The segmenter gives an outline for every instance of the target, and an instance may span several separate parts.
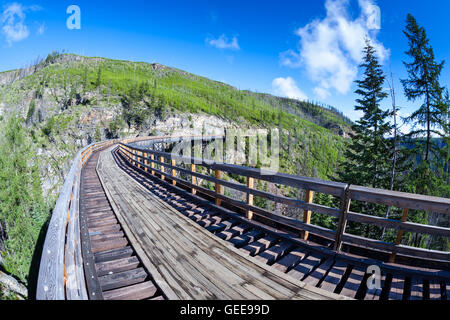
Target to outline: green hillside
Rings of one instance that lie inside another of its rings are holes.
[[[33,228],[21,234],[24,225],[13,222],[6,227],[3,238],[0,233],[0,251],[4,252],[4,265],[8,272],[27,282],[33,253],[39,233],[48,219],[52,207],[73,158],[78,149],[91,142],[109,138],[148,135],[156,132],[155,121],[164,125],[169,118],[178,118],[188,122],[185,130],[193,129],[201,114],[212,118],[211,123],[225,121],[233,127],[248,128],[280,128],[282,133],[280,172],[330,179],[334,178],[339,162],[343,160],[343,152],[347,140],[345,136],[350,132],[350,121],[335,110],[310,103],[240,90],[226,84],[158,64],[111,60],[102,58],[90,58],[73,55],[60,55],[55,53],[31,68],[0,73],[0,113],[4,129],[15,130],[12,134],[21,136],[23,140],[13,142],[8,148],[27,150],[27,161],[19,163],[22,167],[26,165],[29,169],[11,167],[5,154],[0,163],[0,173],[6,178],[11,174],[20,175],[14,180],[25,185],[30,182],[30,171],[34,175],[39,172],[42,183],[33,183],[33,193],[39,207],[39,214],[32,210],[9,203],[8,196],[0,208],[0,218],[9,216],[12,207],[17,213],[26,216]],[[7,123],[9,118],[17,118],[22,125]],[[173,129],[168,127],[162,134],[170,134]],[[8,238],[8,234],[15,234],[14,242]],[[44,194],[44,200],[38,197],[39,192]],[[14,247],[14,254],[5,254]],[[281,190],[287,194],[292,190]],[[9,135],[2,129],[2,134]],[[266,189],[268,185],[259,187]]]

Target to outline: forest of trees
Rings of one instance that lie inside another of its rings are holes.
[[[421,104],[417,110],[403,120],[412,129],[408,132],[401,132],[398,114],[399,108],[396,104],[392,72],[389,81],[378,60],[375,49],[368,39],[364,50],[364,60],[360,67],[364,73],[362,79],[355,81],[358,87],[355,92],[357,96],[355,110],[362,111],[363,115],[353,126],[350,145],[346,151],[346,161],[341,165],[338,175],[339,180],[358,185],[443,197],[450,197],[449,174],[449,107],[450,103],[448,90],[440,81],[441,72],[444,66],[444,61],[437,61],[424,28],[420,26],[412,15],[408,15],[405,33],[409,46],[404,64],[408,75],[406,79],[400,79],[405,97],[409,102]],[[404,240],[409,245],[441,250],[449,250],[449,239],[409,233]],[[389,241],[395,239],[394,231],[390,232],[374,226],[350,223],[349,232],[367,237]],[[387,208],[375,205],[354,203],[351,210],[389,218],[398,218],[401,214],[398,208]],[[449,220],[423,211],[414,210],[410,212],[408,221],[427,224],[431,221],[449,228]],[[390,96],[385,91],[386,82],[389,82],[392,109],[383,111],[379,105]]]

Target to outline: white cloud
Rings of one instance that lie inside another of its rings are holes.
[[[272,87],[276,95],[284,96],[293,99],[303,100],[307,100],[308,98],[306,94],[299,89],[295,81],[295,80],[290,77],[284,78],[280,77],[273,80],[272,85]]]
[[[280,54],[280,63],[285,66],[297,68],[304,67],[311,78],[317,85],[313,92],[322,99],[329,96],[332,89],[342,94],[348,93],[358,73],[358,67],[362,59],[362,51],[365,45],[365,37],[369,38],[376,49],[381,62],[389,56],[389,52],[376,38],[379,27],[379,8],[370,0],[357,0],[361,11],[358,18],[352,19],[348,12],[349,0],[326,0],[325,7],[327,14],[323,20],[317,19],[294,32],[300,37],[298,52],[293,50],[289,50]]]
[[[2,32],[5,36],[7,41],[10,45],[14,42],[17,42],[26,39],[29,35],[29,31],[27,27],[24,23],[26,17],[25,12],[26,8],[18,3],[13,3],[6,6],[1,16]]]
[[[215,39],[211,39],[207,38],[206,41],[208,44],[214,47],[221,49],[225,49],[240,50],[240,46],[239,46],[237,37],[235,35],[230,41],[228,38],[225,34],[222,34],[219,38]]]
[[[24,6],[19,3],[15,2],[9,4],[5,6],[3,11],[0,15],[0,22],[1,32],[10,46],[14,42],[18,42],[23,40],[27,38],[30,34],[29,29],[25,23],[26,16],[26,12],[31,11],[37,11],[42,10],[42,7],[38,5]],[[38,34],[42,34],[45,30],[45,24],[41,24],[38,30]]]

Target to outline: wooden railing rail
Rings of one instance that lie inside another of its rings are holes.
[[[309,232],[333,240],[335,250],[339,251],[343,243],[389,252],[395,257],[396,254],[436,260],[450,261],[450,252],[423,249],[401,245],[401,242],[391,243],[352,235],[345,232],[348,221],[375,225],[397,230],[402,233],[406,231],[446,237],[450,237],[450,228],[418,224],[405,221],[393,220],[350,211],[350,205],[352,201],[362,201],[403,208],[421,210],[446,214],[450,214],[450,199],[434,197],[355,186],[342,183],[334,182],[279,173],[271,175],[265,175],[258,169],[223,163],[214,163],[210,161],[189,156],[175,155],[169,152],[152,150],[153,143],[176,143],[182,139],[170,137],[168,140],[156,139],[151,142],[147,142],[146,149],[125,144],[120,144],[120,152],[128,161],[137,161],[140,167],[146,169],[175,183],[181,184],[186,186],[195,192],[200,192],[216,199],[216,205],[223,201],[240,208],[247,212],[247,216],[250,220],[254,214],[299,230],[306,240]],[[253,195],[269,200],[304,210],[304,217],[303,221],[283,216],[276,215],[253,204]],[[305,201],[291,198],[255,189],[253,180],[260,180],[305,190]],[[311,212],[324,214],[338,218],[337,231],[310,224]],[[313,203],[313,192],[323,193],[340,198],[341,202],[340,208],[333,208]],[[221,187],[227,187],[247,194],[246,201],[236,200],[222,194]],[[248,182],[244,184],[227,181],[221,178],[221,172],[243,176]],[[198,185],[193,178],[199,178],[210,182],[217,186],[214,192]],[[199,173],[196,166],[202,166],[215,172],[215,176]],[[190,181],[177,177],[173,172],[182,173],[190,177]],[[179,166],[183,162],[187,164],[191,164],[190,169]],[[142,153],[148,154],[146,158],[137,156]],[[155,168],[155,166],[164,167],[164,172]],[[166,159],[162,162],[155,159]],[[248,179],[252,179],[251,185]]]
[[[73,162],[60,193],[52,214],[43,247],[36,291],[36,300],[84,300],[88,299],[84,273],[83,260],[81,250],[80,225],[79,214],[79,203],[81,179],[81,170],[94,152],[118,142],[118,140],[111,140],[89,145],[78,152]],[[133,140],[125,140],[129,142]]]

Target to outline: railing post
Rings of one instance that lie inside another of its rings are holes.
[[[341,212],[337,228],[335,241],[334,246],[334,250],[339,252],[341,250],[342,244],[342,237],[345,232],[346,227],[347,223],[347,219],[350,208],[351,200],[349,197],[349,191],[350,185],[348,185],[342,197],[341,198]]]
[[[396,237],[395,245],[397,245],[401,244],[404,233],[404,230],[399,230],[397,234],[397,239]],[[409,210],[408,208],[404,208],[401,220],[402,222],[406,222],[408,217]],[[394,263],[396,258],[396,254],[397,253],[393,252],[390,257],[389,260],[389,262]]]
[[[148,172],[148,154],[146,151],[144,154],[144,168],[145,172]]]
[[[247,177],[247,186],[249,189],[253,189],[254,187],[254,178],[250,177]],[[254,202],[254,195],[249,193],[247,193],[247,204],[253,206]],[[247,218],[250,220],[254,219],[253,218],[253,212],[249,210],[247,210]]]
[[[154,158],[154,154],[151,154],[150,158],[151,160],[151,165],[150,165],[152,169],[156,168],[155,167]],[[153,171],[155,170],[151,170],[151,174],[154,176],[155,175],[155,171]]]
[[[216,183],[215,186],[215,190],[216,194],[222,194],[223,187],[218,183]],[[216,179],[221,179],[222,174],[220,170],[215,170],[215,175]],[[220,206],[222,202],[222,200],[218,198],[216,198],[215,203],[218,206]]]
[[[143,154],[139,151],[136,151],[137,155],[136,154],[137,166],[140,170],[141,166],[140,164],[142,160],[141,154]]]
[[[160,162],[163,163],[164,163],[164,158],[162,155],[160,158]],[[165,168],[163,167],[165,166],[161,165],[161,172],[164,173]],[[165,180],[165,177],[162,173],[161,175],[161,179],[164,180]]]
[[[191,176],[191,183],[194,185],[198,184],[197,183],[197,181],[196,176],[192,175]],[[191,164],[191,170],[192,172],[196,172],[196,166],[195,164]],[[197,191],[195,188],[194,189],[193,187],[191,191],[193,195],[196,195]]]
[[[310,224],[311,220],[311,214],[313,213],[309,210],[304,210],[303,217],[303,222],[306,224]],[[305,202],[307,203],[311,203],[313,202],[314,192],[310,190],[307,190],[305,196]],[[309,232],[307,231],[303,231],[302,235],[302,239],[307,240],[309,236]]]
[[[176,170],[174,169],[172,169],[171,172],[172,177],[175,178],[176,176]],[[175,159],[171,159],[171,164],[173,167],[176,166],[176,161]],[[172,180],[172,185],[175,186],[176,186],[176,182],[173,178]]]

